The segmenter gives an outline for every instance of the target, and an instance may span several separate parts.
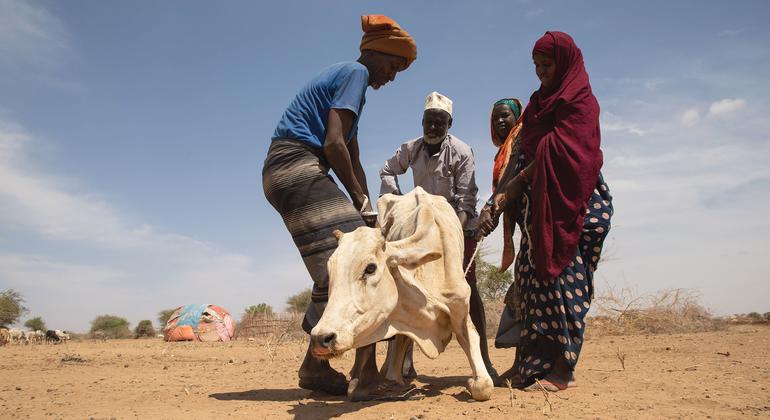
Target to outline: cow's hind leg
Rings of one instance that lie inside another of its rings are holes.
[[[468,379],[467,387],[474,400],[481,401],[485,401],[490,399],[494,387],[493,382],[484,364],[480,349],[480,337],[466,311],[464,317],[457,320],[453,320],[454,331],[457,339],[467,356],[471,366],[473,377]]]

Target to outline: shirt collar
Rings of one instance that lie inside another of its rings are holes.
[[[441,154],[447,147],[451,147],[451,141],[452,135],[448,132],[442,143],[438,153],[436,154]],[[428,151],[428,144],[424,141],[424,137],[420,136],[420,143],[426,154],[430,156],[436,156],[434,155],[430,155]]]

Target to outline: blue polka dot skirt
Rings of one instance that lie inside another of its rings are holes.
[[[574,370],[583,343],[584,319],[590,307],[593,294],[593,275],[599,261],[604,240],[610,230],[610,220],[613,213],[612,198],[608,187],[600,173],[596,188],[588,202],[583,231],[574,258],[559,275],[544,282],[538,281],[530,248],[531,228],[528,202],[530,198],[529,190],[525,191],[520,207],[521,211],[517,221],[523,233],[514,268],[516,282],[512,287],[516,287],[521,323],[520,339],[517,348],[514,365],[524,382],[528,383],[546,376],[552,369],[558,357],[563,357],[570,368]]]

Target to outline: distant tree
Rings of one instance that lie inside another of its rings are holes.
[[[486,248],[481,248],[477,254],[475,259],[476,263],[476,267],[477,287],[480,295],[483,300],[498,300],[504,298],[507,291],[513,281],[513,277],[509,269],[501,273],[497,266],[489,263],[482,258],[489,253]]]
[[[261,303],[257,305],[252,305],[246,308],[244,311],[249,317],[253,317],[259,315],[266,315],[268,316],[273,314],[273,310],[271,306],[265,303]]]
[[[37,330],[45,332],[47,329],[46,325],[42,318],[38,316],[39,317],[32,318],[28,320],[24,323],[24,326],[33,331],[37,331]]]
[[[165,327],[167,322],[171,316],[177,308],[172,308],[174,309],[169,309],[163,310],[158,313],[158,319],[160,326],[161,330]]]
[[[767,312],[763,314],[763,317],[766,322],[770,322],[770,312]]]
[[[128,338],[132,336],[132,334],[129,328],[129,322],[124,318],[112,315],[102,315],[95,318],[91,323],[90,333],[94,333],[99,330],[103,331],[108,338]]]
[[[24,299],[20,293],[12,289],[8,289],[0,293],[0,326],[9,326],[17,322],[22,315],[28,311],[26,307],[23,305]]]
[[[752,312],[748,314],[747,315],[747,316],[751,322],[762,322],[764,317],[757,312]]]
[[[151,320],[141,320],[138,324],[134,331],[134,338],[151,337],[155,337],[156,331],[153,326]]]
[[[289,310],[301,313],[305,312],[309,306],[311,302],[311,296],[312,292],[310,288],[309,288],[289,297],[286,302]]]

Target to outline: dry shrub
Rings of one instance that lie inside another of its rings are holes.
[[[727,318],[727,322],[734,325],[755,324],[766,324],[770,323],[770,311],[763,314],[760,314],[756,312],[752,312],[747,314],[735,314],[731,315]]]
[[[714,317],[700,302],[700,294],[695,291],[686,289],[671,289],[654,292],[646,295],[639,295],[628,289],[616,290],[611,288],[594,297],[588,331],[592,334],[603,335],[647,334],[685,333],[723,330],[727,324],[723,319]]]
[[[484,300],[484,306],[486,321],[486,338],[495,338],[500,321],[501,315],[505,305],[502,298],[494,300]]]
[[[296,312],[280,313],[255,313],[245,312],[242,316],[236,327],[236,339],[244,340],[251,338],[264,338],[271,339],[278,338],[282,340],[287,339],[295,339],[305,338],[305,334],[301,327],[304,314]]]

